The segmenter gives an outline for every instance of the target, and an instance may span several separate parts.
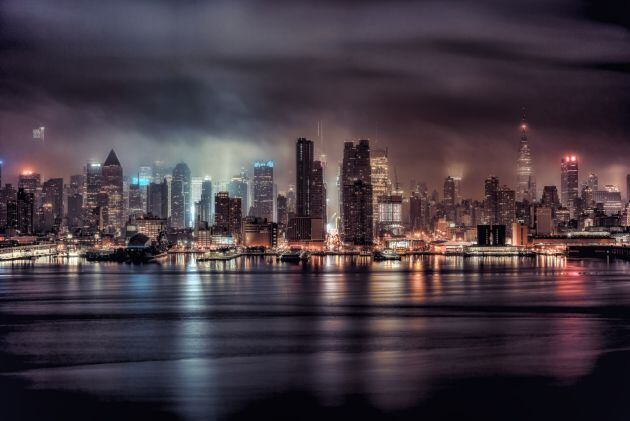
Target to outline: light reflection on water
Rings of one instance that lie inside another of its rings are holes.
[[[415,256],[396,262],[375,262],[355,257],[313,257],[309,265],[280,263],[271,258],[248,257],[227,262],[197,262],[191,256],[177,255],[157,264],[133,265],[50,259],[0,264],[1,373],[12,373],[38,389],[77,390],[106,399],[126,399],[139,402],[161,402],[170,410],[189,418],[223,416],[271,393],[299,389],[314,394],[325,405],[338,405],[348,393],[362,396],[383,412],[408,407],[433,394],[437,386],[473,376],[545,376],[571,385],[594,371],[599,358],[609,350],[630,347],[630,336],[611,334],[619,318],[618,307],[630,305],[630,264],[624,262],[574,261],[559,257],[513,258]]]

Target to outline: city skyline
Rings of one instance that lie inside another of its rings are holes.
[[[492,173],[512,184],[520,134],[517,125],[521,106],[528,106],[529,138],[538,186],[558,184],[555,162],[568,152],[580,156],[583,170],[597,173],[608,182],[620,185],[629,169],[625,157],[630,154],[627,92],[629,88],[627,20],[609,4],[598,2],[574,3],[557,0],[548,2],[486,2],[483,7],[466,2],[402,4],[384,14],[378,1],[346,6],[329,2],[316,10],[308,0],[261,9],[255,2],[190,3],[171,7],[162,2],[143,3],[128,9],[121,0],[98,5],[70,1],[48,7],[46,2],[3,1],[3,52],[0,63],[5,73],[0,105],[0,150],[9,175],[30,164],[47,176],[64,176],[79,172],[82,163],[116,149],[125,168],[142,166],[149,150],[152,159],[186,161],[194,173],[227,179],[240,167],[260,158],[290,163],[293,139],[302,136],[318,141],[332,163],[340,162],[343,142],[368,137],[375,147],[391,149],[389,156],[403,185],[413,178],[438,186],[447,175],[462,177],[462,191],[466,196],[481,195],[478,181],[490,175],[480,163],[491,163]],[[32,129],[45,126],[45,155],[33,152]],[[278,181],[286,183],[295,177],[290,167]],[[309,26],[297,25],[300,16],[309,16]],[[371,31],[347,31],[351,27],[362,28],[367,21]],[[172,25],[173,21],[194,30],[182,31]],[[240,25],[222,25],[235,18]]]

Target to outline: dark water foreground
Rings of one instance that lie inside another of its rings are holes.
[[[199,264],[180,256],[160,265],[137,266],[48,260],[0,265],[0,419],[270,419],[347,419],[630,420],[630,263],[592,260],[486,258],[476,259],[424,257],[398,262],[372,263],[337,257],[315,258],[309,266],[278,264],[255,258],[234,262]]]

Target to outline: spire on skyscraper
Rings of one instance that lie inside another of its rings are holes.
[[[536,198],[536,188],[535,179],[533,174],[531,154],[528,142],[527,130],[528,128],[526,114],[526,108],[522,106],[521,130],[521,134],[519,152],[517,163],[517,177],[516,200],[519,201],[534,201]]]

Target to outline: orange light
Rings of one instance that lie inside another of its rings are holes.
[[[29,176],[33,174],[33,171],[29,170],[23,170],[21,174],[27,176]]]

